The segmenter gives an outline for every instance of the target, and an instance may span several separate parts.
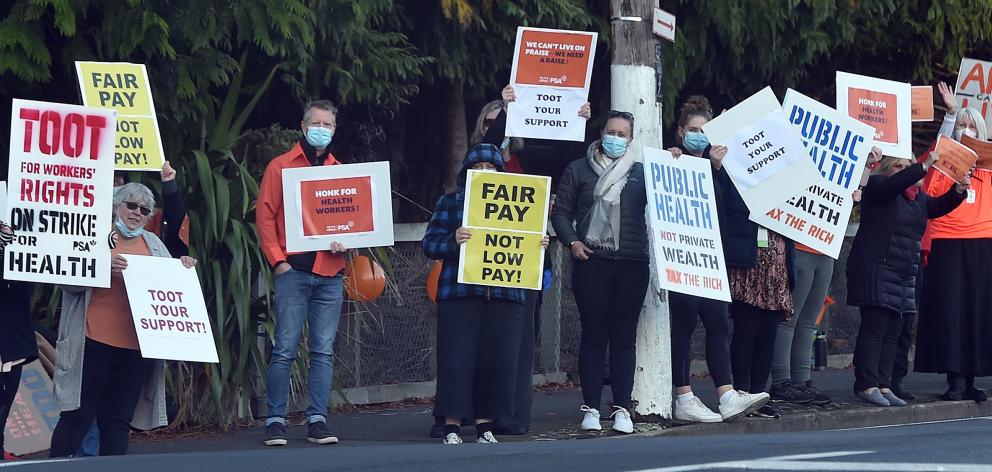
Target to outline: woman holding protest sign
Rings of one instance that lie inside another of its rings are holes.
[[[114,194],[115,242],[110,263],[112,272],[110,289],[63,286],[56,369],[53,381],[56,401],[62,412],[52,438],[51,457],[64,457],[76,454],[83,438],[95,418],[100,429],[100,455],[122,455],[127,453],[129,428],[150,429],[165,425],[164,361],[145,359],[141,356],[128,299],[121,272],[127,268],[126,254],[170,257],[168,250],[159,238],[144,230],[156,202],[151,192],[145,185],[130,183],[117,188]],[[181,260],[186,267],[192,268],[197,261],[185,255]]]
[[[768,394],[762,392],[753,394],[733,389],[729,343],[729,319],[726,302],[669,291],[671,326],[672,360],[673,383],[676,389],[674,416],[677,420],[699,422],[717,422],[731,420],[758,410],[768,401]],[[707,99],[701,96],[690,96],[681,108],[676,135],[677,146],[667,150],[675,157],[690,156],[698,158],[710,159],[711,145],[702,130],[703,126],[713,118],[713,111]],[[706,361],[709,372],[717,389],[720,414],[713,412],[693,393],[690,382],[690,365],[692,358],[692,337],[701,319],[706,332]],[[722,213],[718,213],[721,229],[726,227]],[[718,201],[723,198],[718,194],[714,197]]]
[[[0,263],[0,300],[3,300],[4,307],[0,312],[0,461],[3,461],[3,441],[5,425],[20,384],[21,372],[24,365],[33,361],[39,354],[31,319],[31,284],[23,282],[4,280],[4,266]],[[0,261],[3,261],[5,249],[15,238],[14,230],[4,221],[0,219]]]
[[[964,199],[969,187],[970,175],[962,182],[935,199],[920,191],[919,184],[928,169],[939,157],[934,151],[924,163],[911,164],[911,160],[886,156],[861,193],[861,223],[853,243],[847,266],[848,304],[860,307],[861,320],[854,357],[855,375],[854,392],[867,402],[882,406],[905,406],[906,402],[891,391],[892,373],[903,316],[917,311],[915,300],[915,279],[920,259],[920,241],[928,219],[940,217],[954,210]]]
[[[992,375],[992,355],[986,346],[992,334],[992,318],[988,314],[988,307],[992,302],[992,293],[988,289],[988,281],[992,276],[992,172],[986,169],[975,169],[973,180],[976,184],[970,187],[964,203],[945,216],[930,221],[923,243],[927,262],[926,273],[921,288],[916,357],[914,367],[917,372],[946,373],[948,386],[943,398],[950,401],[966,399],[985,402],[988,394],[975,384],[975,377]],[[956,99],[949,87],[941,83],[939,88],[948,111],[940,130],[941,134],[960,141],[966,136],[982,141],[989,139],[983,116],[976,110],[971,108],[958,109]],[[955,182],[942,172],[931,172],[924,182],[924,190],[929,195],[940,194],[955,186]]]
[[[610,110],[599,139],[589,145],[585,157],[571,162],[565,170],[558,187],[551,220],[560,241],[570,250],[574,262],[572,288],[580,314],[582,329],[579,358],[579,371],[585,405],[580,408],[584,415],[581,428],[585,430],[601,430],[600,413],[606,351],[608,346],[613,397],[613,430],[623,433],[633,433],[633,424],[629,412],[634,378],[636,329],[649,281],[648,235],[644,215],[647,197],[643,179],[643,167],[630,148],[634,127],[633,114]]]
[[[527,322],[524,307],[524,290],[520,289],[458,283],[459,247],[472,237],[471,231],[462,227],[467,170],[502,171],[504,167],[499,148],[489,144],[478,144],[469,149],[459,175],[457,189],[439,198],[422,243],[424,252],[430,259],[444,260],[437,290],[438,316],[437,351],[437,384],[434,414],[445,418],[444,444],[461,444],[460,425],[463,418],[474,418],[478,443],[496,443],[493,419],[508,414],[513,394],[513,380],[523,325]],[[546,235],[541,243],[546,247],[549,239]]]

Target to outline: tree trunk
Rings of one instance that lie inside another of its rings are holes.
[[[652,34],[653,10],[658,0],[611,0],[612,34],[611,99],[613,109],[632,112],[635,117],[634,139],[631,143],[639,161],[644,146],[662,147],[661,129],[662,105],[656,99],[655,51],[657,40]],[[654,262],[655,246],[652,238],[648,238],[651,257],[650,284],[639,321],[636,343],[636,364],[633,395],[636,415],[666,418],[671,418],[672,386],[670,335],[667,296],[660,288],[657,266]],[[638,21],[624,17],[642,19]]]
[[[449,158],[448,177],[445,188],[449,191],[454,189],[460,168],[468,148],[468,140],[466,124],[464,91],[463,86],[463,80],[459,77],[450,81],[451,86],[446,117],[446,126],[449,132],[447,149]]]

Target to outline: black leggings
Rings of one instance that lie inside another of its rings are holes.
[[[734,389],[757,394],[766,389],[774,353],[774,346],[778,325],[782,318],[782,312],[763,309],[743,303],[735,302],[730,307],[734,322],[734,329],[730,349]]]
[[[53,433],[50,453],[51,457],[67,457],[76,454],[95,418],[100,432],[100,456],[127,454],[131,422],[151,365],[149,360],[142,358],[140,351],[115,347],[87,339],[85,341],[81,391],[79,409],[63,412]]]
[[[585,262],[574,261],[572,288],[581,319],[581,335],[579,359],[579,371],[584,401],[587,406],[597,409],[601,406],[606,351],[609,347],[610,371],[614,405],[630,409],[635,365],[635,343],[638,320],[647,290],[649,279],[649,267],[647,262],[626,261],[592,258]]]
[[[3,450],[5,425],[18,389],[23,365],[16,365],[10,372],[0,373],[0,461],[3,461]]]
[[[673,292],[669,292],[670,309],[673,383],[675,387],[690,386],[690,366],[692,358],[692,339],[700,318],[702,320],[706,334],[706,362],[711,377],[717,387],[731,384],[729,340],[729,318],[726,302]]]
[[[887,388],[891,386],[893,371],[898,343],[904,320],[900,314],[895,311],[875,306],[862,306],[860,310],[861,318],[853,362],[855,369],[855,384],[854,388],[856,392],[864,391],[872,387]]]

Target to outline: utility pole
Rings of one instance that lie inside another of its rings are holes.
[[[631,112],[635,117],[634,139],[632,143],[639,160],[644,146],[661,148],[662,106],[658,99],[660,74],[656,76],[656,59],[660,60],[658,40],[652,34],[653,14],[658,0],[611,0],[611,42],[612,46],[611,81],[611,103],[613,109]],[[672,382],[670,343],[670,328],[667,296],[660,288],[657,268],[653,258],[656,248],[649,237],[651,258],[650,284],[640,317],[636,341],[636,364],[633,395],[637,415],[659,418],[671,418]]]

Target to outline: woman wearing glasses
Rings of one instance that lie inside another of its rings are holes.
[[[623,433],[632,433],[633,425],[629,414],[635,365],[635,339],[638,320],[649,282],[649,257],[645,217],[646,195],[643,179],[643,166],[628,148],[633,137],[634,119],[629,112],[610,111],[601,132],[601,138],[589,145],[585,156],[570,163],[566,168],[559,184],[551,220],[560,241],[569,249],[574,260],[572,288],[580,314],[582,331],[580,345],[579,368],[584,400],[582,430],[600,430],[600,409],[606,351],[608,346],[613,396],[613,430]]]
[[[110,288],[62,287],[62,300],[57,361],[53,382],[56,401],[62,412],[52,438],[51,457],[66,457],[76,453],[84,436],[95,419],[100,429],[100,455],[122,455],[127,453],[129,428],[152,429],[166,424],[164,377],[164,361],[142,359],[122,275],[127,266],[127,255],[171,257],[160,238],[144,230],[155,204],[152,192],[146,186],[131,182],[116,189],[114,195],[114,245],[111,262],[111,284]],[[188,268],[192,268],[197,261],[185,255],[180,261]]]

